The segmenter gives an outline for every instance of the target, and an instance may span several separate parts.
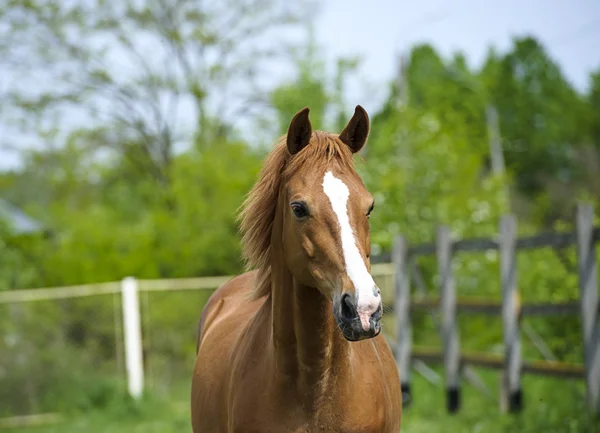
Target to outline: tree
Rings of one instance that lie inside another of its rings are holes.
[[[40,133],[38,138],[47,144],[64,141],[65,130],[79,129],[87,132],[88,158],[107,153],[130,159],[139,172],[150,174],[159,185],[170,183],[172,158],[176,148],[188,146],[196,135],[200,146],[225,133],[237,117],[260,107],[268,92],[261,87],[260,76],[273,60],[281,61],[289,43],[282,35],[282,29],[295,25],[303,15],[304,3],[283,4],[277,0],[231,0],[207,3],[190,0],[153,0],[120,2],[118,6],[103,0],[91,2],[64,2],[56,0],[9,0],[0,10],[0,67],[13,79],[3,103],[10,106],[11,126],[18,131],[35,131]]]
[[[311,111],[310,117],[314,130],[342,131],[348,121],[348,108],[344,102],[345,85],[347,80],[357,69],[359,65],[359,58],[351,57],[338,58],[332,75],[326,69],[324,59],[315,41],[313,29],[309,25],[308,32],[308,40],[305,46],[299,47],[294,53],[295,76],[275,88],[270,95],[271,104],[275,112],[275,116],[278,120],[275,134],[283,134],[287,132],[291,118],[303,107],[308,106]]]
[[[278,120],[278,134],[285,134],[289,126],[289,122],[296,113],[305,106],[309,106],[311,113],[311,122],[315,130],[325,128],[325,116],[330,104],[327,86],[326,73],[324,63],[319,56],[313,33],[309,29],[309,40],[307,46],[302,48],[295,53],[295,65],[297,77],[280,85],[271,93],[270,98]]]
[[[590,110],[590,133],[592,141],[595,147],[600,150],[600,68],[598,70],[590,74],[590,88],[587,100]]]
[[[481,73],[481,78],[492,100],[499,112],[500,126],[507,165],[515,174],[519,189],[530,196],[543,190],[546,181],[557,178],[567,182],[574,177],[574,169],[571,158],[571,150],[582,142],[582,131],[585,131],[582,121],[585,117],[584,108],[580,97],[563,76],[557,64],[551,59],[538,41],[532,37],[516,38],[511,51],[501,57],[491,52]]]

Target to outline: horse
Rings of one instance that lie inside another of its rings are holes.
[[[369,217],[374,207],[374,200],[354,168],[353,156],[364,147],[370,131],[370,119],[360,104],[340,134],[312,130],[307,106],[291,119],[288,130],[267,156],[256,182],[243,202],[239,215],[243,257],[247,266],[245,272],[224,283],[209,298],[200,316],[191,391],[191,420],[194,433],[269,433],[274,432],[399,433],[401,420],[401,395],[399,375],[392,352],[381,332],[382,303],[381,294],[370,273],[370,238]]]

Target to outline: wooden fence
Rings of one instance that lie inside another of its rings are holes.
[[[463,367],[470,365],[502,370],[501,405],[507,411],[519,411],[522,406],[521,374],[525,373],[585,379],[587,401],[592,412],[600,415],[600,340],[597,262],[595,248],[600,238],[600,229],[593,226],[594,212],[590,205],[578,205],[575,221],[575,233],[546,233],[517,239],[517,224],[513,215],[501,217],[498,239],[478,239],[452,240],[448,227],[439,227],[435,243],[409,246],[402,236],[396,237],[391,258],[396,270],[394,310],[397,317],[396,357],[402,381],[403,395],[407,401],[411,401],[411,364],[413,360],[443,362],[448,411],[455,412],[460,408],[460,375]],[[548,247],[563,248],[576,244],[577,251],[580,297],[579,302],[521,304],[517,283],[516,255],[518,250]],[[523,316],[550,315],[576,314],[581,315],[584,365],[575,365],[552,361],[523,362],[521,355],[520,320]],[[499,250],[502,303],[457,297],[452,265],[454,255],[463,251]],[[470,313],[502,316],[504,343],[504,356],[461,352],[457,323],[457,313]],[[435,255],[437,259],[439,282],[439,297],[411,300],[411,272],[416,256]],[[412,346],[411,311],[437,309],[441,314],[440,336],[443,346],[442,350]]]

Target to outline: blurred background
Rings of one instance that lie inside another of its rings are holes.
[[[298,110],[309,105],[314,128],[340,132],[359,103],[368,110],[373,124],[368,144],[357,162],[359,172],[378,203],[371,219],[373,254],[385,258],[397,233],[413,244],[434,241],[437,225],[448,225],[454,238],[496,237],[500,215],[515,214],[520,234],[572,230],[576,203],[600,201],[600,4],[597,0],[515,1],[468,0],[407,2],[401,1],[161,0],[0,0],[0,292],[110,282],[130,276],[145,280],[231,275],[242,271],[236,214],[267,153]],[[197,321],[210,291],[140,292],[146,388],[141,402],[126,397],[121,294],[0,303],[0,419],[0,427],[17,432],[190,432],[188,401]],[[459,432],[600,432],[599,422],[586,415],[584,381],[524,377],[524,411],[517,415],[502,414],[498,406],[498,373],[474,369],[477,386],[466,385],[460,414],[446,415],[441,368],[431,364],[414,376],[414,402],[404,413],[403,428],[412,433],[448,430]],[[578,300],[576,251],[547,248],[518,254],[519,289],[525,302]],[[523,358],[583,363],[580,317],[528,318],[529,337],[523,337]],[[500,300],[498,254],[464,254],[454,261],[458,295]],[[459,319],[462,347],[487,353],[503,353],[501,319],[469,316]],[[414,341],[441,345],[432,316],[414,314]],[[424,258],[420,263],[425,289],[436,293],[436,261]]]

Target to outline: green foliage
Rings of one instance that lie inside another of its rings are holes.
[[[59,411],[69,413],[94,407],[103,407],[110,393],[123,392],[123,382],[117,378],[114,361],[108,355],[114,350],[113,301],[110,297],[103,300],[94,299],[60,302],[41,302],[29,304],[0,304],[0,328],[4,337],[0,340],[0,384],[0,417],[17,414]]]
[[[321,57],[311,33],[309,33],[309,41],[305,50],[301,50],[295,57],[296,62],[297,76],[293,79],[282,84],[271,93],[271,102],[276,114],[278,125],[277,133],[282,134],[286,133],[291,119],[299,110],[307,106],[310,108],[310,118],[313,130],[328,130],[340,132],[348,122],[347,111],[343,98],[346,79],[358,68],[358,60],[350,58],[341,58],[337,61],[334,79],[330,81],[325,69],[325,63]]]
[[[144,181],[133,185],[117,180],[103,191],[105,204],[100,202],[85,206],[78,212],[63,213],[64,209],[56,208],[56,219],[61,221],[60,234],[56,236],[48,266],[54,281],[73,283],[92,279],[96,281],[115,280],[127,275],[149,278],[228,274],[240,270],[239,250],[235,220],[237,209],[253,182],[259,166],[259,158],[242,144],[222,142],[209,146],[200,154],[184,154],[174,160],[170,189],[165,189]],[[146,195],[149,202],[141,203],[139,197]],[[108,172],[107,178],[118,177]]]
[[[406,107],[390,113],[385,121],[373,124],[373,129],[379,131],[370,139],[365,163],[360,167],[366,184],[375,196],[377,209],[372,218],[372,240],[385,249],[389,249],[393,235],[404,233],[412,243],[418,243],[432,240],[437,224],[447,224],[451,226],[456,237],[482,235],[495,229],[498,216],[507,209],[503,198],[503,184],[500,179],[492,178],[481,179],[483,159],[480,153],[473,150],[466,141],[454,137],[451,126],[442,124],[435,115]]]
[[[295,80],[280,86],[273,91],[271,97],[272,104],[277,114],[279,128],[278,133],[285,134],[291,120],[296,113],[305,106],[309,106],[311,123],[314,130],[325,129],[325,112],[328,107],[328,98],[324,65],[317,57],[316,49],[314,42],[309,44],[305,53],[296,59],[298,74]]]
[[[590,107],[589,116],[591,134],[594,145],[598,148],[600,148],[600,69],[590,75],[591,86],[588,97],[588,102]]]
[[[531,37],[514,40],[514,49],[503,56],[490,55],[481,73],[481,79],[490,95],[491,100],[499,110],[504,149],[507,163],[516,175],[519,189],[528,194],[539,193],[547,182],[556,178],[564,182],[570,180],[575,176],[571,156],[573,149],[582,144],[585,133],[585,107],[582,99],[562,75],[558,65],[551,59],[538,41]]]

